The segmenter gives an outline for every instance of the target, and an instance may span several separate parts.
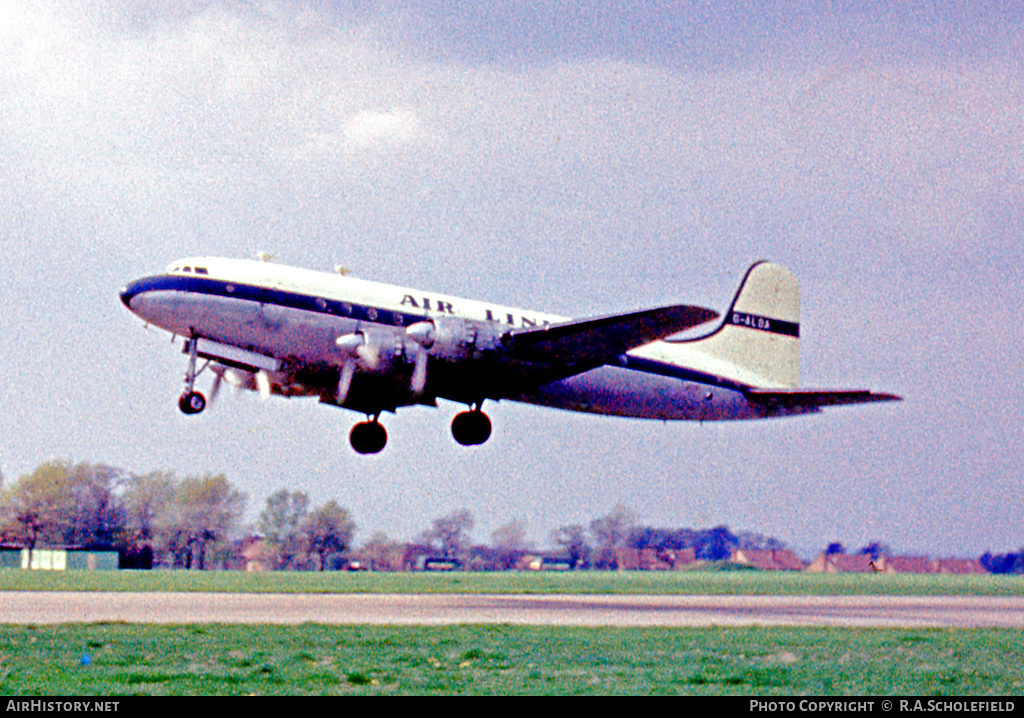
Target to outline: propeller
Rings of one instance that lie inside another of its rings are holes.
[[[342,405],[346,400],[357,365],[357,364],[370,371],[377,369],[380,363],[380,357],[378,349],[371,344],[363,332],[356,332],[340,336],[335,343],[344,356],[336,394],[336,401]]]
[[[336,344],[342,352],[359,359],[362,365],[369,370],[373,370],[378,368],[380,359],[378,350],[368,342],[365,336],[362,332],[357,332],[343,335],[336,340]]]
[[[433,346],[436,336],[436,327],[433,321],[423,321],[412,324],[406,328],[406,335],[417,346],[414,350],[414,366],[410,386],[412,393],[417,396],[421,395],[425,388],[427,376],[427,368],[429,360],[429,349]]]

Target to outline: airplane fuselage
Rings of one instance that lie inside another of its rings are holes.
[[[501,336],[510,328],[546,327],[566,321],[567,317],[265,262],[197,257],[174,263],[165,273],[130,282],[121,295],[125,304],[145,321],[180,336],[201,338],[279,360],[278,371],[271,372],[274,393],[290,396],[315,395],[330,404],[343,358],[337,346],[338,337],[363,332],[385,356],[386,367],[364,367],[357,373],[344,406],[373,414],[409,404],[431,403],[434,397],[475,404],[487,399],[508,399],[579,411],[644,418],[710,420],[760,418],[768,415],[762,406],[751,405],[733,382],[704,383],[686,378],[688,371],[658,359],[673,349],[661,342],[628,352],[619,366],[601,365],[563,378],[564,369],[539,362],[515,361],[501,356]],[[451,356],[434,358],[430,373],[429,391],[417,397],[408,391],[408,381],[400,380],[411,372],[405,328],[426,320],[448,322],[453,330],[466,334],[450,349]]]

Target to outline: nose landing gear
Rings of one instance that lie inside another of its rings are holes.
[[[197,371],[196,365],[197,361],[198,343],[197,338],[193,336],[186,346],[189,356],[189,360],[185,376],[185,388],[178,402],[179,408],[185,415],[193,415],[202,412],[206,406],[206,400],[203,394],[194,390],[195,379],[209,364],[209,360]]]

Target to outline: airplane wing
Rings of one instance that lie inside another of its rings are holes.
[[[746,391],[746,396],[750,401],[772,407],[797,408],[806,408],[889,401],[902,401],[902,398],[896,395],[884,393],[876,393],[866,390],[818,390],[796,389],[763,389],[751,388]]]
[[[560,323],[541,328],[511,330],[502,336],[502,343],[514,356],[525,360],[572,365],[583,364],[597,365],[613,361],[629,350],[713,320],[719,316],[715,311],[697,306],[677,305],[624,314]]]

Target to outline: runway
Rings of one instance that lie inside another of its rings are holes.
[[[987,627],[1024,628],[1024,597],[805,596],[586,595],[375,594],[269,594],[75,592],[0,592],[0,624],[40,624],[115,622],[166,624],[220,623],[289,625],[302,623],[404,625],[500,624],[565,626],[680,627],[779,625],[798,626],[917,627]]]

